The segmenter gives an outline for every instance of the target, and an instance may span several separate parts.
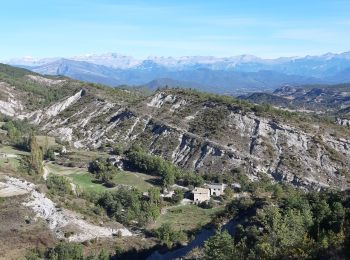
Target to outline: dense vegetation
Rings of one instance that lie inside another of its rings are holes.
[[[116,184],[113,180],[114,176],[119,173],[118,172],[118,168],[108,161],[108,159],[100,158],[90,162],[88,169],[90,173],[92,173],[96,180],[100,181],[102,183],[106,186],[108,187],[112,187],[116,186]]]
[[[197,103],[205,103],[214,112],[209,112],[205,113],[203,119],[208,122],[210,128],[207,132],[205,128],[200,127],[201,122],[197,122],[199,126],[195,125],[191,126],[192,131],[199,129],[201,133],[207,134],[210,133],[214,133],[220,126],[221,121],[220,118],[220,114],[214,111],[220,109],[217,106],[221,105],[226,106],[228,110],[239,110],[243,112],[252,112],[259,116],[278,120],[282,122],[287,122],[295,124],[302,127],[312,123],[322,123],[335,128],[337,127],[334,116],[327,115],[311,114],[302,113],[279,109],[274,107],[270,104],[263,102],[260,104],[254,104],[245,100],[229,96],[202,92],[192,89],[185,89],[178,88],[174,89],[161,89],[164,91],[178,95],[183,95],[185,98]]]
[[[160,211],[162,206],[162,201],[160,195],[160,190],[156,188],[150,188],[147,195],[144,195],[139,191],[135,188],[120,187],[118,190],[110,191],[100,194],[89,194],[89,199],[94,202],[96,206],[103,209],[107,214],[110,217],[121,223],[129,225],[136,222],[139,226],[143,226],[149,222],[154,220],[160,215]]]
[[[29,143],[29,138],[33,133],[37,131],[37,128],[26,120],[16,120],[5,116],[1,116],[0,119],[3,123],[1,127],[2,130],[6,131],[6,135],[3,135],[1,141],[4,143],[8,143],[22,150],[26,151],[30,151]]]
[[[91,254],[86,257],[84,257],[82,245],[71,243],[60,243],[53,248],[49,248],[45,250],[31,250],[26,254],[25,259],[30,260],[48,259],[53,260],[85,260],[83,259],[90,260],[109,260],[111,255],[106,252],[107,251],[102,250],[98,252]]]
[[[68,195],[73,193],[72,188],[69,181],[63,176],[62,176],[51,174],[50,173],[47,179],[47,186],[49,190],[50,193],[54,195],[63,196]]]
[[[196,186],[200,186],[204,183],[201,177],[190,172],[186,172],[181,169],[170,162],[163,159],[162,157],[146,153],[144,150],[137,146],[132,146],[126,153],[127,159],[130,164],[139,171],[147,173],[147,174],[160,176],[162,179],[161,187],[168,187],[174,184],[176,180],[182,180],[183,184],[187,186],[190,185]]]
[[[219,232],[207,241],[203,250],[207,259],[255,259],[294,259],[319,258],[326,255],[337,255],[345,258],[346,249],[349,244],[350,217],[348,207],[349,199],[348,195],[341,192],[327,191],[318,193],[314,192],[307,193],[285,185],[262,183],[254,187],[252,198],[244,198],[232,201],[226,208],[226,217],[244,219],[237,225],[234,237],[232,237],[225,232]]]
[[[12,86],[16,86],[16,89],[24,92],[27,94],[23,97],[28,107],[33,108],[39,107],[47,105],[52,102],[59,100],[76,92],[81,88],[80,84],[76,84],[71,82],[65,81],[62,85],[54,86],[49,86],[37,83],[30,79],[25,76],[28,75],[34,75],[41,76],[39,75],[24,69],[15,68],[4,64],[0,64],[0,80],[5,82]]]

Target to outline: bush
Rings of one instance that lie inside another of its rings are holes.
[[[172,197],[172,202],[176,204],[181,202],[184,197],[184,192],[180,189],[176,189],[174,192],[174,193]]]
[[[47,149],[47,150],[44,155],[44,159],[46,160],[53,161],[56,159],[55,150],[51,148]]]
[[[66,194],[73,194],[73,192],[70,183],[65,177],[51,174],[49,174],[47,181],[47,186],[50,192],[51,193],[56,195],[63,196]]]
[[[90,163],[88,168],[89,172],[93,174],[96,180],[97,180],[101,181],[104,185],[108,187],[113,187],[117,185],[114,181],[113,183],[113,178],[117,173],[118,175],[118,168],[111,164],[105,159],[100,158],[91,162]]]
[[[175,245],[185,241],[186,239],[186,234],[181,231],[176,231],[171,228],[170,224],[166,223],[164,224],[162,224],[155,232],[156,237],[159,239],[160,243],[170,249],[171,248]]]
[[[60,243],[60,244],[53,248],[48,251],[48,258],[54,260],[81,260],[85,259],[83,257],[82,246],[77,244],[71,243]]]

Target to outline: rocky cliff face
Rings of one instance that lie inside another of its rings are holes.
[[[350,139],[349,128],[337,125],[312,122],[302,122],[278,116],[263,116],[251,109],[251,105],[246,106],[238,101],[227,102],[227,100],[208,96],[185,90],[166,90],[160,91],[149,97],[132,102],[106,96],[96,95],[88,88],[60,100],[43,109],[27,112],[23,106],[15,113],[11,111],[11,103],[20,104],[20,100],[13,100],[8,95],[6,110],[0,107],[2,112],[10,111],[9,115],[30,119],[51,135],[56,136],[78,148],[95,149],[104,144],[117,143],[128,146],[136,142],[154,154],[159,155],[182,167],[194,170],[200,174],[208,172],[223,173],[233,172],[239,168],[245,172],[253,180],[264,174],[276,180],[287,182],[310,189],[318,189],[325,187],[344,189],[348,187],[350,163]]]
[[[17,95],[18,94],[15,88],[5,82],[0,82],[0,113],[1,113],[8,116],[14,116],[22,112],[23,111],[23,107],[22,103]]]
[[[211,172],[229,172],[237,168],[241,168],[253,179],[264,173],[276,180],[289,182],[299,186],[317,189],[324,187],[331,187],[345,189],[348,185],[346,176],[349,171],[350,145],[350,139],[319,124],[310,124],[307,131],[292,123],[282,122],[276,119],[258,116],[253,111],[245,111],[238,106],[230,106],[213,101],[202,101],[175,91],[165,91],[157,93],[146,100],[132,107],[99,99],[91,99],[89,103],[85,103],[84,97],[79,93],[64,101],[67,106],[57,105],[53,106],[66,108],[56,113],[45,113],[46,117],[40,123],[43,129],[49,133],[69,142],[77,148],[97,148],[106,143],[120,143],[127,146],[133,143],[139,143],[151,152],[160,155],[182,167],[194,170],[200,173]],[[74,100],[74,104],[68,104],[67,100]]]

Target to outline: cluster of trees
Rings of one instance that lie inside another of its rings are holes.
[[[19,149],[26,151],[30,151],[29,140],[30,134],[31,134],[36,130],[35,126],[31,125],[27,120],[17,120],[11,119],[7,117],[0,119],[5,122],[0,128],[6,131],[7,131],[7,141],[12,145],[18,148]]]
[[[161,158],[161,157],[148,154],[139,147],[137,146],[132,146],[127,152],[127,157],[130,164],[137,169],[148,174],[153,175],[162,176],[162,186],[165,187],[171,186],[175,181],[175,179],[180,177],[181,173],[180,169],[175,166],[171,163]]]
[[[272,197],[263,199],[258,197],[252,199],[247,198],[233,201],[226,208],[226,214],[231,217],[245,215],[247,220],[236,226],[235,236],[233,237],[224,232],[220,232],[206,242],[204,252],[207,259],[280,259],[289,258],[296,259],[317,258],[327,255],[337,255],[341,258],[346,258],[346,249],[350,242],[349,210],[345,207],[350,201],[346,194],[339,192],[315,192],[305,193],[292,187],[276,184],[263,185],[258,188],[270,193]]]
[[[148,191],[148,195],[144,196],[141,192],[134,188],[121,187],[117,190],[113,191],[107,191],[101,194],[96,194],[91,200],[99,207],[103,208],[110,217],[121,223],[128,225],[136,221],[141,227],[151,221],[155,220],[160,214],[162,205],[162,200],[160,196],[160,190],[152,187]]]
[[[31,135],[28,141],[29,145],[30,155],[28,156],[23,156],[21,159],[20,163],[20,167],[21,171],[30,175],[42,175],[43,173],[43,152],[41,148],[40,148],[38,144],[37,139],[34,135]]]
[[[113,181],[114,176],[118,173],[119,169],[112,164],[108,161],[109,160],[103,158],[99,158],[91,162],[90,163],[88,168],[89,172],[93,174],[96,180],[97,180],[104,184],[105,186],[109,187],[113,187],[117,184]]]
[[[191,121],[189,131],[198,134],[202,135],[206,137],[210,137],[218,135],[226,126],[225,125],[225,118],[226,118],[228,114],[228,110],[226,108],[222,107],[212,107],[214,108],[204,110],[197,116],[196,120]]]
[[[177,231],[173,229],[169,223],[165,223],[160,226],[155,232],[155,236],[157,237],[161,244],[165,246],[170,249],[171,248],[175,245],[179,244],[187,240],[187,235],[182,231]]]
[[[47,138],[43,146],[39,145],[37,138],[35,135],[36,127],[31,124],[26,120],[16,120],[5,117],[1,119],[5,122],[0,129],[7,130],[7,141],[12,145],[21,150],[30,152],[30,157],[24,157],[21,163],[22,167],[22,170],[32,175],[39,174],[43,174],[43,167],[42,163],[43,159],[51,160],[55,160],[55,149],[48,146],[48,142]]]
[[[129,164],[138,170],[147,174],[153,175],[160,176],[162,179],[161,183],[163,187],[168,187],[174,184],[176,180],[182,181],[183,185],[188,186],[201,186],[205,183],[202,177],[191,172],[185,172],[181,169],[170,162],[165,160],[159,156],[153,155],[146,153],[143,149],[138,146],[132,146],[126,153]]]

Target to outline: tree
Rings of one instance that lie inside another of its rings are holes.
[[[149,202],[152,204],[157,204],[155,205],[160,206],[161,202],[161,196],[160,196],[161,194],[159,189],[155,187],[151,187],[148,191]]]
[[[47,186],[50,191],[52,194],[56,194],[62,196],[63,196],[66,194],[72,194],[73,192],[70,183],[65,177],[51,174],[49,174],[47,181]]]
[[[218,231],[217,233],[206,241],[204,245],[204,250],[205,258],[209,260],[219,260],[217,259],[224,260],[228,260],[235,259],[235,250],[234,241],[233,239],[227,231],[223,231],[223,232]]]
[[[169,223],[163,223],[156,231],[156,235],[159,240],[160,240],[161,244],[165,245],[168,248],[172,248],[174,244],[176,244],[185,240],[186,237],[184,233],[180,231],[177,231],[173,230]]]
[[[175,188],[174,193],[172,197],[172,201],[177,204],[177,203],[181,202],[184,197],[184,192],[180,189],[176,189]]]
[[[228,187],[227,187],[224,192],[223,198],[228,201],[232,200],[234,197],[234,192],[232,188]]]
[[[38,174],[43,174],[43,162],[42,164],[43,159],[43,155],[41,150],[34,135],[33,134],[30,138],[30,161],[30,170],[33,171]]]

